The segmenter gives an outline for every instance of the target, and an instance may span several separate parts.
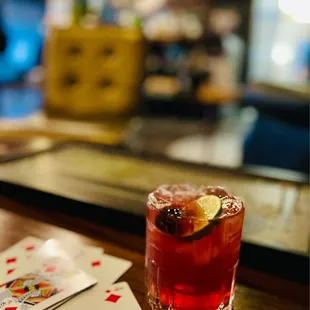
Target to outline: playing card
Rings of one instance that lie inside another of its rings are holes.
[[[96,284],[97,280],[93,277],[88,275],[79,268],[67,255],[65,250],[55,241],[49,240],[44,244],[26,264],[21,264],[17,272],[17,277],[4,284],[0,284],[0,310],[14,310],[25,310],[31,308],[34,310],[41,310],[46,309]]]
[[[71,299],[67,302],[58,307],[57,309],[62,310],[82,310],[86,309],[99,310],[142,310],[138,303],[127,282],[120,282],[122,283],[117,283],[110,286],[106,286],[99,284],[90,290],[83,293]]]
[[[89,274],[95,277],[101,284],[106,286],[110,285],[116,281],[132,266],[132,262],[116,257],[106,254],[98,255],[87,254],[81,257],[76,260],[77,265],[84,271]]]
[[[116,281],[132,266],[132,262],[119,258],[107,254],[99,255],[93,255],[89,254],[83,256],[76,260],[76,262],[81,269],[87,273],[94,276],[98,281],[101,287],[105,287],[112,284]],[[62,304],[68,302],[72,298],[81,298],[78,296],[74,296],[63,301],[56,305],[53,305],[49,310],[57,309]],[[92,288],[89,292],[85,292],[84,294],[93,294],[92,291],[96,288]]]
[[[112,284],[120,277],[131,267],[132,263],[126,260],[109,255],[103,253],[103,249],[98,247],[81,246],[80,244],[68,243],[52,239],[48,241],[58,248],[64,249],[66,253],[62,253],[73,259],[80,269],[93,276],[100,281],[101,286],[107,286]],[[10,248],[0,254],[0,261],[5,268],[5,275],[4,279],[9,280],[15,279],[16,275],[20,274],[20,269],[25,271],[25,265],[27,269],[31,263],[32,265],[32,257],[36,255],[36,254],[44,243],[42,240],[34,237],[27,237]],[[57,308],[65,302],[70,300],[74,295],[70,296],[55,303],[47,309],[50,310]],[[0,283],[5,281],[1,280],[1,271],[0,274]],[[68,251],[71,255],[66,255]],[[8,273],[12,268],[14,270]]]
[[[7,279],[12,276],[14,277],[20,265],[31,259],[36,250],[42,246],[43,241],[37,238],[33,237],[27,237],[6,250],[0,253],[0,283],[6,282]]]
[[[13,276],[18,272],[19,267],[29,261],[36,252],[44,243],[44,241],[38,238],[33,237],[29,236],[22,240],[0,254],[0,282],[6,282]],[[99,247],[88,246],[84,246],[78,243],[70,241],[61,241],[53,239],[62,248],[66,249],[67,256],[74,260],[83,256],[87,254],[88,256],[95,255],[99,255],[103,253],[103,249]]]
[[[109,310],[116,309],[114,310],[121,309],[136,310],[141,308],[136,300],[134,295],[129,286],[127,282],[122,282],[112,285],[112,286],[105,289],[104,294],[102,299],[104,299],[102,309]]]
[[[104,252],[102,248],[93,246],[86,246],[82,244],[77,242],[73,242],[72,240],[68,241],[64,240],[51,239],[55,245],[56,245],[60,248],[65,249],[67,256],[71,259],[75,260],[84,256],[85,255],[99,255],[103,253]]]

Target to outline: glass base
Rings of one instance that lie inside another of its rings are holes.
[[[148,293],[147,299],[148,305],[150,310],[178,310],[171,306],[163,304],[164,303],[160,302],[158,298],[155,298],[149,294]],[[226,305],[222,304],[216,309],[212,309],[213,310],[232,310],[234,309],[233,305]],[[185,309],[188,310],[196,310],[194,309]],[[211,309],[207,309],[207,310],[211,310]],[[182,308],[181,310],[183,310]]]

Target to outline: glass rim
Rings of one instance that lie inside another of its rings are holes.
[[[147,207],[157,211],[161,213],[162,215],[166,217],[170,217],[166,213],[165,215],[163,211],[166,207],[173,206],[174,202],[168,201],[164,204],[157,204],[162,206],[159,208],[154,202],[150,201],[150,197],[155,196],[153,191],[148,195],[147,206]],[[212,220],[222,220],[239,216],[245,212],[245,207],[244,203],[240,197],[236,196],[229,196],[229,195],[222,198],[228,197],[226,198],[234,198],[241,206],[240,210],[237,213],[233,214],[225,215],[225,214],[215,218]],[[181,220],[192,220],[197,221],[208,222],[211,220],[204,218],[192,216],[186,216],[182,215],[184,216],[177,216],[176,219]]]

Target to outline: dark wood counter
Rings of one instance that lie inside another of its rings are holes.
[[[30,235],[44,239],[52,238],[65,239],[70,238],[81,242],[85,244],[100,246],[104,248],[106,253],[118,256],[133,261],[133,267],[120,279],[128,282],[133,290],[136,297],[144,310],[148,309],[144,302],[144,237],[133,234],[103,225],[96,224],[81,217],[69,215],[56,210],[35,206],[21,201],[9,199],[0,195],[0,251],[2,251],[25,237]],[[298,284],[245,268],[239,268],[238,277],[239,282],[237,286],[235,305],[235,310],[304,310],[308,309],[308,286]],[[245,283],[251,283],[251,286]]]

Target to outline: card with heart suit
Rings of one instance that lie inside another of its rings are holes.
[[[0,309],[9,310],[25,310],[30,308],[34,310],[41,310],[46,309],[90,287],[95,285],[97,281],[94,277],[87,274],[78,267],[67,255],[64,249],[61,248],[57,242],[53,242],[53,240],[49,240],[37,250],[35,255],[29,260],[25,262],[21,262],[15,276],[11,275],[8,282],[0,284]]]
[[[67,302],[58,307],[53,309],[66,310],[82,310],[86,309],[99,310],[141,310],[141,308],[129,286],[127,282],[120,282],[107,287],[100,284],[97,285],[91,289],[80,294],[71,299]]]
[[[35,253],[45,242],[41,239],[30,236],[25,238],[0,254],[0,283],[5,282],[12,277],[17,273],[20,266],[26,261],[30,261]],[[89,257],[101,255],[103,253],[103,249],[99,247],[87,246],[82,246],[81,244],[75,243],[70,240],[70,242],[62,241],[54,241],[58,243],[58,245],[63,248],[66,249],[66,253],[68,257],[74,260],[80,259],[80,262],[82,262],[81,258],[85,256]],[[84,266],[78,266],[81,268]]]

